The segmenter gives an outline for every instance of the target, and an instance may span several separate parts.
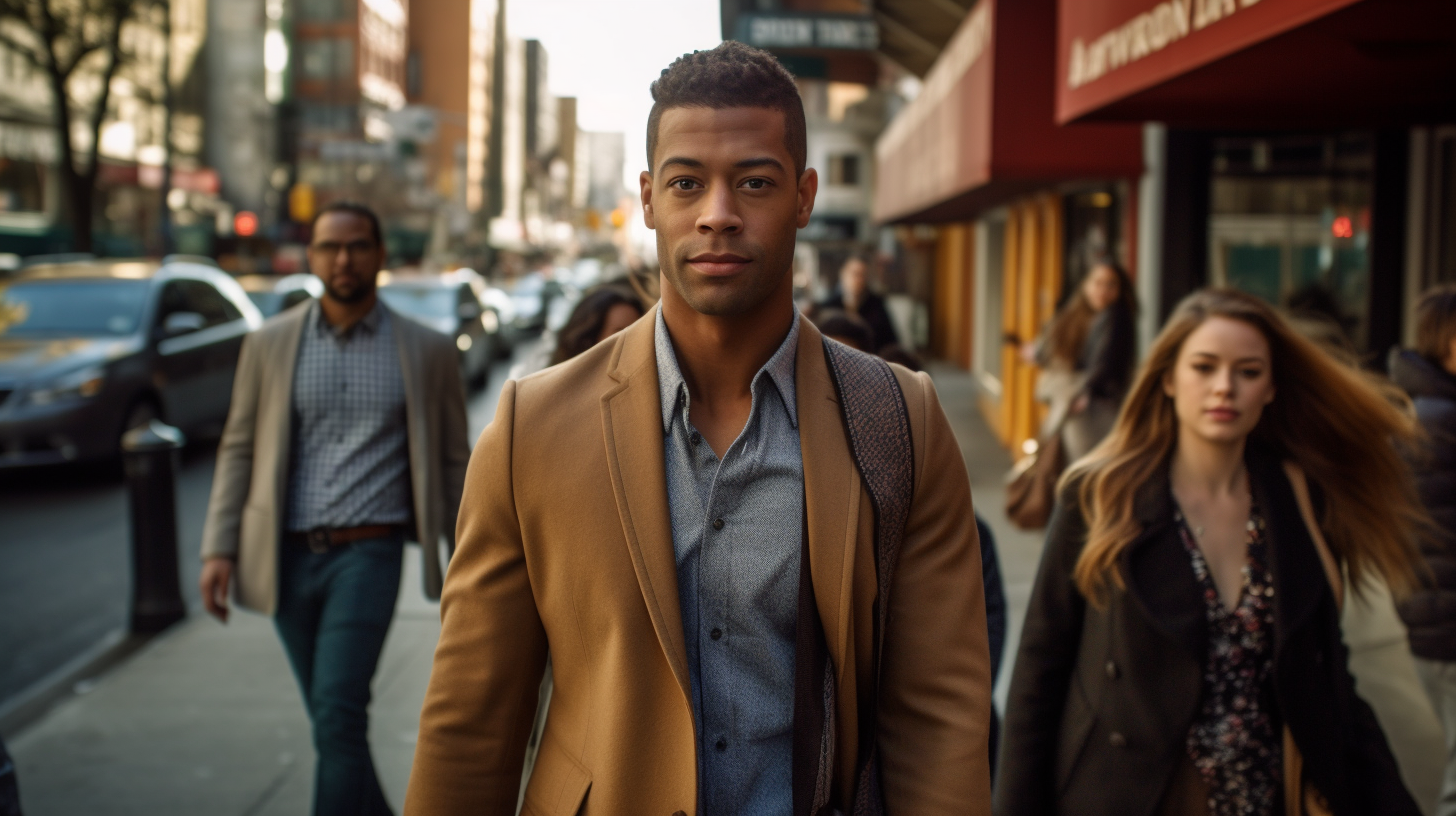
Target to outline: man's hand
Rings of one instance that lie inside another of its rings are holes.
[[[199,582],[202,599],[207,612],[226,624],[229,614],[229,592],[234,566],[233,559],[226,557],[210,557],[204,563]]]

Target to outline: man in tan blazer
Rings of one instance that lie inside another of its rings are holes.
[[[679,59],[655,84],[642,196],[647,227],[657,230],[663,296],[659,308],[574,360],[505,386],[496,416],[472,455],[453,559],[442,599],[443,629],[424,709],[405,813],[415,816],[512,815],[543,667],[549,650],[555,685],[522,812],[536,815],[800,814],[797,739],[803,722],[794,691],[800,627],[818,627],[833,670],[832,764],[820,770],[830,808],[852,812],[861,750],[878,744],[884,812],[912,816],[988,813],[989,666],[978,547],[965,465],[928,377],[894,368],[909,413],[914,493],[895,571],[877,695],[872,667],[876,609],[875,511],[851,452],[820,334],[793,307],[791,264],[796,231],[808,223],[817,187],[816,171],[806,168],[803,108],[792,78],[765,52],[732,42]]]
[[[439,598],[444,559],[451,548],[469,450],[463,389],[452,339],[393,313],[378,300],[375,284],[385,254],[375,214],[361,205],[343,203],[326,206],[315,219],[308,255],[311,269],[326,284],[323,297],[277,316],[247,338],[241,352],[229,415],[220,446],[203,540],[202,596],[208,611],[226,623],[230,585],[240,606],[273,616],[311,715],[318,758],[314,814],[386,814],[390,811],[377,781],[367,743],[367,712],[372,678],[393,613],[400,579],[403,539],[414,539],[423,546],[425,594]]]

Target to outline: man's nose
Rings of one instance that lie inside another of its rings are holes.
[[[717,233],[732,234],[742,230],[743,223],[736,207],[736,202],[731,190],[725,185],[711,185],[702,199],[702,209],[699,214],[696,225],[699,233]]]

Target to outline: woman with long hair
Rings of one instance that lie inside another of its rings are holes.
[[[1111,430],[1130,380],[1134,361],[1136,300],[1129,276],[1119,266],[1106,262],[1095,264],[1049,325],[1041,341],[1027,351],[1043,369],[1039,386],[1040,395],[1049,402],[1048,431],[1060,427],[1067,461],[1081,458]]]
[[[1388,387],[1334,359],[1293,331],[1273,309],[1247,294],[1208,289],[1183,300],[1153,345],[1109,437],[1065,474],[1032,595],[1011,683],[996,808],[1004,816],[1135,814],[1226,816],[1419,814],[1369,706],[1356,694],[1340,629],[1341,566],[1355,587],[1378,574],[1400,595],[1415,583],[1415,539],[1426,519],[1399,449],[1417,430]]]
[[[553,365],[563,362],[581,353],[642,317],[646,310],[642,300],[634,290],[626,285],[606,282],[588,291],[575,306],[569,318],[558,333],[556,346],[548,364]]]

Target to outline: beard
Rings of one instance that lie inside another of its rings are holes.
[[[355,304],[365,301],[374,292],[374,288],[366,279],[356,284],[347,284],[342,287],[336,285],[331,281],[325,281],[325,292],[335,301],[344,304]]]

